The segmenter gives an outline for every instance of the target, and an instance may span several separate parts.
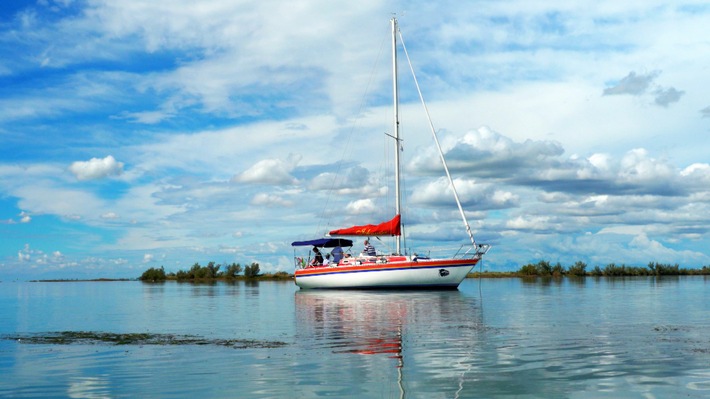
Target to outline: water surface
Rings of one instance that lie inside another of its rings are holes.
[[[123,282],[0,283],[0,336],[31,336],[60,331],[194,335],[209,341],[251,340],[284,344],[271,347],[205,345],[117,345],[85,341],[65,345],[24,343],[16,339],[0,339],[0,397],[60,397],[83,398],[168,397],[310,398],[323,396],[345,398],[625,398],[710,397],[710,283],[703,277],[533,280],[509,279],[465,280],[458,291],[410,292],[342,291],[299,291],[291,282],[270,282],[199,285],[170,282],[159,284]]]

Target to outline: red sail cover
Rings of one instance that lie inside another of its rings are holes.
[[[347,228],[334,230],[328,233],[332,236],[336,235],[347,236],[398,236],[401,234],[400,221],[400,216],[398,213],[392,220],[376,225],[368,224],[370,225],[355,226]]]

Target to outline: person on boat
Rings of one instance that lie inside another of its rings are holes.
[[[376,256],[376,250],[373,245],[370,244],[369,240],[366,239],[364,242],[364,248],[362,253],[366,256]]]
[[[330,258],[330,254],[326,254],[323,262],[323,266],[330,266],[331,263]]]
[[[314,265],[322,265],[323,263],[323,257],[318,248],[314,246],[313,249],[314,254],[314,258],[311,264]]]
[[[342,259],[344,254],[343,250],[341,246],[336,246],[331,252],[331,254],[333,258],[333,262],[337,264]]]

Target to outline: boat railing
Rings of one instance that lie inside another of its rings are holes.
[[[410,250],[409,253],[419,256],[425,256],[431,258],[442,258],[465,259],[479,258],[486,254],[490,248],[490,245],[486,244],[478,244],[474,245],[469,243],[466,243],[459,246],[453,246],[435,247],[429,248],[425,251]]]
[[[462,244],[457,250],[452,257],[455,259],[469,259],[480,258],[487,253],[491,246],[488,244]]]
[[[491,245],[487,244],[476,244],[476,246],[474,256],[479,258],[486,254],[491,248]]]
[[[410,250],[409,253],[416,257],[437,258],[470,259],[480,258],[488,252],[491,247],[489,244],[478,244],[474,245],[468,244],[463,244],[458,247],[436,247],[430,248],[426,251],[422,251]],[[349,264],[353,265],[365,263],[386,263],[389,255],[383,255],[381,254],[377,257],[370,257],[354,256],[350,257],[348,261],[343,262],[343,264]],[[304,257],[294,256],[294,265],[296,270],[309,268],[311,261],[310,257]]]

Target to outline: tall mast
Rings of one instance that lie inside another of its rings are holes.
[[[393,98],[394,120],[394,135],[395,155],[394,159],[395,163],[395,211],[397,215],[401,215],[401,199],[400,176],[400,155],[399,116],[398,85],[397,56],[397,41],[396,37],[398,28],[396,17],[391,18],[392,35],[393,85]],[[396,254],[401,254],[401,236],[395,236]]]

